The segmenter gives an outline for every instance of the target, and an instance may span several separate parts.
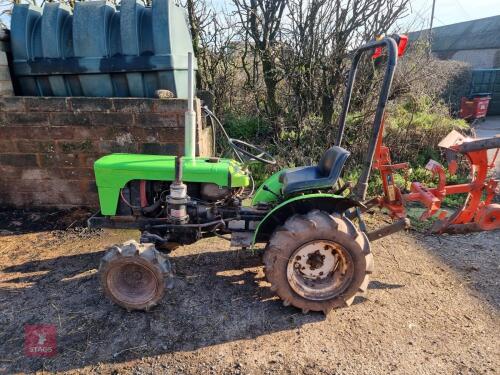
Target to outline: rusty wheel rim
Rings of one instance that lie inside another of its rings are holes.
[[[354,262],[349,252],[342,246],[336,242],[325,240],[316,240],[308,243],[298,248],[289,259],[287,267],[287,277],[290,287],[299,295],[307,299],[320,301],[334,298],[342,293],[349,287],[354,275]]]
[[[154,272],[146,266],[142,264],[134,262],[127,262],[113,267],[108,271],[107,278],[107,283],[108,289],[115,298],[123,303],[131,305],[143,305],[153,300],[158,291],[158,280]]]

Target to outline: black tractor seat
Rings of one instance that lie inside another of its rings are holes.
[[[334,146],[325,151],[317,166],[310,166],[294,168],[285,170],[280,176],[280,180],[283,184],[282,191],[284,195],[310,190],[319,190],[333,187],[339,178],[345,163],[351,153],[339,146]]]

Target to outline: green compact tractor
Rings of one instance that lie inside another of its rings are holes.
[[[160,301],[173,279],[167,254],[180,245],[191,244],[203,238],[230,235],[232,246],[250,248],[256,243],[266,243],[263,259],[267,281],[285,305],[292,305],[305,311],[329,311],[334,308],[350,305],[357,294],[366,291],[374,265],[370,242],[404,228],[409,222],[401,220],[374,232],[368,233],[361,216],[366,209],[365,198],[377,142],[400,48],[393,36],[365,44],[354,53],[335,146],[327,149],[316,165],[281,170],[270,177],[252,194],[253,179],[248,170],[249,163],[258,162],[276,164],[275,158],[259,148],[241,140],[228,139],[238,161],[214,157],[195,157],[195,114],[193,107],[192,56],[188,57],[189,105],[186,113],[185,152],[184,157],[132,154],[114,154],[103,157],[95,162],[95,174],[101,208],[100,213],[89,219],[90,227],[141,230],[139,242],[132,240],[108,250],[101,263],[99,273],[104,292],[111,300],[128,310],[148,310]],[[341,146],[352,90],[361,56],[366,52],[385,48],[387,52],[387,65],[373,126],[373,132],[360,179],[355,186],[338,182],[350,153]]]

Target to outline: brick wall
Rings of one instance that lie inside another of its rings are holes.
[[[182,154],[184,141],[184,113],[187,108],[187,101],[178,99],[93,98],[0,97],[0,205],[19,207],[53,207],[64,208],[76,206],[97,207],[98,203],[92,163],[100,156],[115,152],[123,152],[157,154]],[[211,130],[198,119],[197,134],[197,155],[211,155]],[[197,100],[196,107],[200,119],[200,104]]]

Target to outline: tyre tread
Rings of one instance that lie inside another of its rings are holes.
[[[369,275],[373,272],[374,264],[369,241],[364,233],[358,230],[351,221],[344,216],[336,213],[331,214],[317,209],[303,215],[295,214],[286,221],[283,226],[277,228],[272,235],[264,253],[265,274],[267,279],[271,284],[271,290],[281,298],[285,306],[292,305],[305,311],[321,311],[327,314],[334,308],[349,306],[354,300],[357,294],[366,292],[369,281]],[[339,236],[349,243],[350,251],[354,251],[360,259],[364,258],[364,269],[355,271],[363,273],[356,277],[360,284],[348,288],[349,295],[342,294],[329,300],[323,301],[308,300],[295,293],[290,287],[287,280],[286,273],[282,268],[296,248],[316,238],[326,240],[335,238]],[[281,264],[277,268],[277,263]]]

